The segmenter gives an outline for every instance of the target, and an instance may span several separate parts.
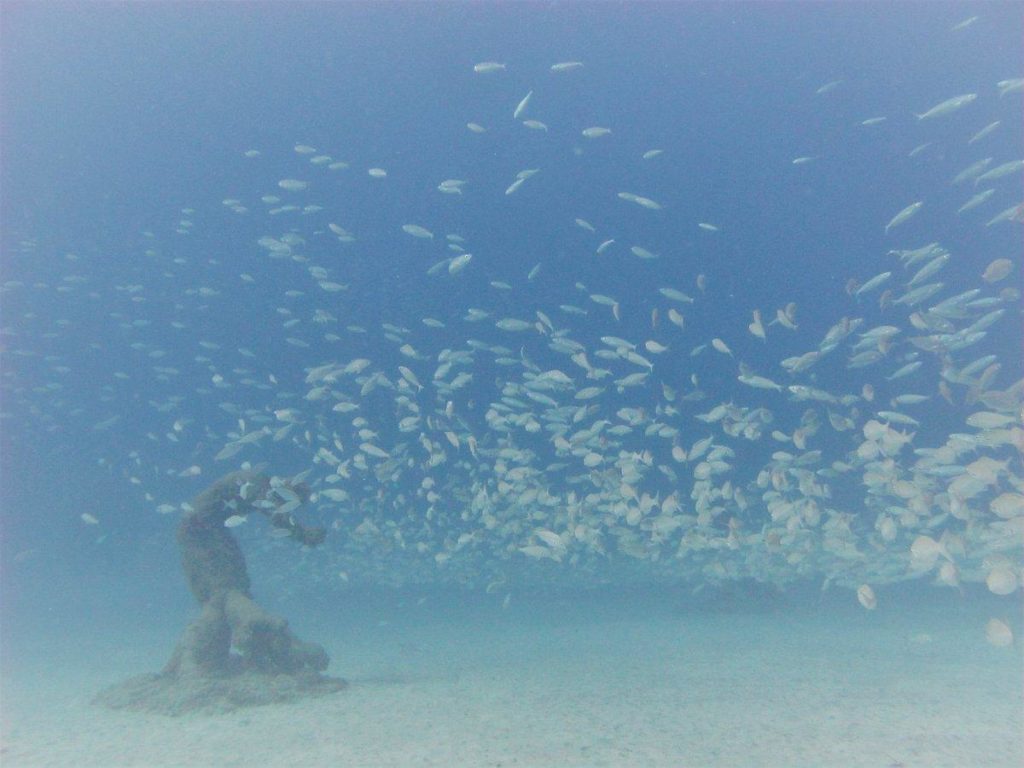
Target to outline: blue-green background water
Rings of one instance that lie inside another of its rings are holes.
[[[874,294],[857,303],[843,292],[847,282],[889,270],[906,279],[889,250],[940,242],[954,254],[941,277],[952,292],[977,286],[986,264],[1001,256],[1020,264],[1020,224],[983,222],[1021,199],[1020,173],[995,181],[993,199],[960,217],[955,212],[976,189],[949,180],[982,156],[1005,162],[1022,156],[1021,94],[998,95],[996,81],[1022,76],[1020,4],[600,3],[65,4],[7,3],[2,7],[2,279],[24,284],[2,295],[2,626],[9,649],[55,633],[109,626],[172,638],[193,607],[179,572],[173,534],[177,516],[155,513],[156,504],[185,502],[229,465],[212,462],[236,422],[218,404],[266,410],[296,405],[279,392],[304,393],[304,368],[364,356],[388,371],[407,363],[426,381],[435,363],[414,366],[381,336],[381,322],[409,327],[409,341],[427,356],[476,338],[517,349],[525,344],[493,328],[493,319],[546,312],[592,350],[603,333],[644,339],[660,285],[696,292],[696,274],[707,276],[708,296],[686,311],[687,331],[657,363],[658,377],[684,389],[695,372],[708,396],[695,410],[734,400],[771,407],[778,428],[790,431],[808,405],[742,386],[713,350],[691,358],[689,348],[721,336],[755,371],[782,380],[777,361],[810,350],[842,315],[864,314],[881,324]],[[472,587],[458,598],[493,608],[502,598],[482,593],[492,573],[456,580],[422,567],[396,577],[403,553],[391,551],[382,570],[352,565],[355,585],[334,579],[356,516],[320,507],[302,512],[309,522],[343,522],[318,552],[269,545],[261,528],[241,530],[259,594],[302,626],[315,626],[345,600],[409,578],[411,590]],[[901,391],[935,391],[938,369],[929,359],[914,379],[887,382],[900,357],[850,378],[843,353],[818,367],[812,381],[826,390],[854,391],[870,380],[883,402]],[[255,241],[293,228],[308,239],[303,252],[350,288],[339,294],[320,293],[302,265],[268,258]],[[1021,378],[1019,301],[965,360],[995,353],[1002,363],[1001,388]],[[284,177],[312,180],[300,203],[325,206],[320,214],[268,216],[258,196],[277,193]],[[241,456],[285,475],[307,469],[313,455],[284,441]],[[940,404],[927,409],[915,444],[939,444],[974,408]],[[503,370],[478,354],[472,384],[461,401],[479,423]],[[789,301],[798,304],[799,333],[770,328],[768,345],[746,333],[751,309],[760,306],[766,320]],[[425,274],[445,253],[442,233],[462,234],[474,261],[457,279]],[[735,442],[737,473],[749,481],[772,451],[765,439]],[[563,567],[524,579],[523,592],[578,588]],[[950,96],[978,92],[975,103],[931,122],[914,117]],[[211,376],[238,367],[275,387],[210,387]],[[293,146],[304,143],[351,165],[337,173],[310,166]],[[572,285],[618,298],[625,315],[619,325]],[[511,119],[516,103],[533,89],[528,113],[550,128],[531,132]],[[834,460],[856,446],[845,435],[822,435],[819,446]],[[887,235],[883,228],[896,212],[921,199],[922,212]],[[610,565],[579,580],[615,590],[621,573]],[[664,203],[652,213],[615,198],[624,189]],[[348,246],[318,235],[332,220],[357,236]],[[464,195],[443,195],[434,188],[446,178],[467,179]],[[502,193],[523,168],[541,168],[514,196]],[[835,491],[856,516],[861,494],[855,484]],[[473,325],[461,319],[470,306],[492,310],[492,321]],[[399,228],[409,222],[430,228],[434,241],[412,239]],[[557,306],[566,302],[588,307],[589,319],[559,316]],[[323,306],[338,316],[338,325],[316,326],[308,318]],[[163,437],[176,417],[191,422],[177,443]],[[584,140],[579,131],[595,124],[613,129],[607,138]],[[629,243],[661,254],[651,263],[628,255]],[[304,320],[295,330],[282,329],[281,305]],[[473,64],[503,61],[508,70],[481,76]],[[972,146],[967,139],[996,119],[1000,128]],[[584,61],[582,69],[551,74],[551,63]],[[198,480],[176,476],[192,463],[204,467]],[[593,255],[605,236],[617,239],[611,254]],[[241,199],[250,212],[236,216],[222,202]],[[695,423],[687,444],[714,431]],[[426,315],[446,322],[445,330],[422,327]],[[514,284],[507,294],[488,288],[495,279]],[[319,338],[331,329],[344,339],[330,346]],[[681,603],[698,583],[676,584]],[[578,217],[596,225],[596,236],[572,223]],[[550,352],[541,368],[570,363]],[[389,171],[384,181],[366,176],[375,165]],[[488,127],[480,136],[465,129],[471,120]],[[665,154],[646,162],[639,156],[655,147]],[[209,299],[193,293],[201,285],[219,292]],[[644,570],[629,564],[630,589]],[[346,323],[367,327],[367,334],[345,333]],[[180,371],[162,378],[154,364]],[[799,591],[819,582],[801,575]]]

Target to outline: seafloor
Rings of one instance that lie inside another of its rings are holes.
[[[1024,764],[1024,672],[1019,638],[1011,648],[994,648],[985,641],[984,622],[999,614],[1020,634],[1020,602],[1013,597],[996,601],[976,590],[964,596],[931,588],[890,594],[880,589],[878,610],[863,611],[849,590],[782,598],[741,598],[714,593],[688,599],[685,592],[518,595],[508,607],[462,594],[380,594],[323,600],[315,609],[293,608],[292,624],[305,636],[322,642],[333,655],[331,671],[349,679],[351,687],[327,698],[212,715],[170,717],[106,710],[89,703],[99,689],[122,678],[161,667],[177,636],[173,622],[147,634],[142,623],[100,635],[37,621],[38,638],[9,637],[3,656],[1,765],[18,766],[178,766],[403,766],[816,766],[1018,766]]]

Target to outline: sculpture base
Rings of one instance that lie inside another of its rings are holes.
[[[344,680],[316,673],[293,675],[268,673],[248,670],[221,677],[178,676],[153,674],[137,676],[104,690],[96,696],[93,703],[109,708],[175,716],[197,713],[209,714],[230,712],[244,708],[297,701],[304,698],[321,697],[344,689],[348,685]]]

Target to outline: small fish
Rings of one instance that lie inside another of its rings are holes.
[[[993,158],[984,158],[973,163],[955,176],[950,184],[956,185],[968,180],[978,177],[988,166],[992,161]]]
[[[896,214],[885,227],[885,232],[888,233],[890,229],[905,222],[919,212],[923,206],[923,202],[919,201],[909,205]]]
[[[448,270],[449,274],[456,274],[464,269],[469,263],[473,257],[471,253],[464,253],[453,259],[448,265]]]
[[[870,585],[864,584],[857,588],[857,598],[860,604],[867,610],[874,610],[877,606],[877,599],[873,589]]]
[[[920,361],[914,361],[903,366],[887,377],[887,380],[895,380],[909,375],[919,369],[924,364]]]
[[[473,66],[473,72],[485,74],[506,70],[506,65],[502,63],[490,61],[478,63]]]
[[[765,377],[751,374],[743,374],[737,377],[740,382],[748,386],[760,389],[778,391],[782,391],[783,387],[777,383]]]
[[[513,332],[519,332],[531,329],[533,326],[531,322],[513,318],[504,318],[496,322],[496,327],[502,330]]]
[[[934,106],[923,113],[916,114],[918,120],[930,119],[936,117],[946,115],[958,110],[971,103],[977,98],[977,93],[970,93],[950,98]]]
[[[997,120],[989,124],[980,130],[969,139],[968,145],[974,144],[976,142],[987,136],[997,129],[1001,125],[1001,121]]]
[[[957,210],[957,214],[961,214],[981,205],[989,199],[997,191],[993,188],[990,188],[974,195]]]
[[[983,181],[989,181],[1006,176],[1019,174],[1024,168],[1024,160],[1014,160],[1000,165],[987,171],[976,177],[974,182],[976,186]]]
[[[892,273],[889,271],[874,276],[857,289],[854,293],[855,296],[859,296],[878,287],[890,279]]]
[[[949,29],[955,32],[965,29],[975,23],[979,18],[979,16],[971,16],[958,23]]]
[[[1011,221],[1024,222],[1024,203],[1017,203],[999,213],[991,219],[984,225],[987,227],[1005,221]]]
[[[766,334],[761,315],[760,310],[755,309],[752,314],[753,316],[752,322],[747,326],[751,334],[763,340],[766,340]]]
[[[999,81],[997,85],[1000,97],[1002,97],[1010,93],[1016,92],[1024,90],[1024,78],[1016,78]]]
[[[999,282],[1010,274],[1013,269],[1013,262],[1005,258],[1001,258],[993,261],[987,266],[982,276],[983,280],[988,283],[992,283]]]
[[[617,196],[621,199],[633,202],[643,207],[653,210],[661,210],[662,206],[652,199],[631,193],[627,192],[620,192]]]
[[[999,565],[990,570],[986,577],[986,585],[991,593],[998,595],[1003,596],[1012,594],[1017,591],[1019,585],[1017,576],[1011,568]]]
[[[520,101],[514,111],[512,118],[518,120],[525,111],[534,92],[531,89]]]
[[[413,224],[402,225],[402,230],[411,236],[422,239],[431,239],[434,237],[433,233],[421,226]]]
[[[1010,647],[1013,643],[1013,633],[1009,626],[1004,622],[998,619],[993,618],[988,621],[986,625],[986,638],[989,643],[996,647]]]

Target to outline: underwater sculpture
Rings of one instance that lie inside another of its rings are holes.
[[[324,541],[324,529],[303,526],[292,518],[291,511],[309,499],[309,489],[301,484],[275,483],[259,473],[242,471],[226,475],[199,495],[180,523],[177,534],[184,572],[190,589],[202,607],[200,616],[188,626],[164,669],[159,674],[139,676],[101,692],[96,701],[109,707],[161,712],[174,715],[197,710],[226,710],[331,693],[345,687],[345,681],[322,674],[330,662],[323,647],[297,639],[284,619],[267,613],[251,596],[249,578],[243,554],[226,522],[254,513],[266,515],[276,530],[304,545],[313,547]]]

